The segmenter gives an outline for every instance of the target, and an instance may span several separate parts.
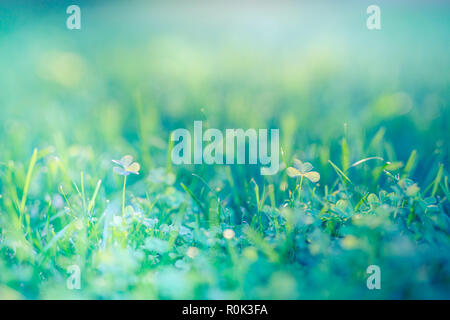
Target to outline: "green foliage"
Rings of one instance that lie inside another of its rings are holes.
[[[371,39],[366,51],[359,46],[368,33],[348,36],[358,38],[357,44],[344,41],[335,48],[321,42],[322,35],[310,27],[312,41],[305,43],[305,37],[288,38],[288,45],[280,49],[281,41],[260,41],[250,32],[191,27],[192,18],[185,27],[155,22],[152,9],[138,25],[147,31],[128,34],[134,24],[118,27],[124,11],[112,6],[109,14],[116,19],[89,22],[90,31],[68,36],[66,30],[56,31],[62,16],[49,14],[45,22],[0,29],[0,81],[4,88],[0,94],[0,298],[177,299],[319,299],[450,298],[450,192],[448,180],[449,140],[449,71],[448,54],[448,42],[439,38],[439,31],[427,36],[427,30],[448,30],[448,21],[438,12],[424,30],[399,29],[398,34],[413,33],[415,39],[399,40],[395,33],[383,35],[383,45]],[[188,128],[198,118],[215,128],[280,128],[282,170],[273,176],[261,176],[257,165],[177,166],[170,161],[170,133],[177,128]],[[381,266],[383,290],[368,290],[366,268],[373,264]],[[77,264],[81,271],[81,291],[66,288],[67,268]],[[126,156],[111,165],[111,158],[132,153],[141,164]],[[297,19],[278,28],[290,33]],[[426,39],[427,44],[416,45],[416,39]],[[417,63],[415,56],[423,57],[425,63]]]

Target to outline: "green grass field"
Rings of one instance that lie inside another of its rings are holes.
[[[121,5],[114,2],[82,2],[82,30],[66,30],[66,3],[30,6],[0,4],[0,27],[0,299],[446,299],[450,298],[449,141],[450,57],[448,4],[436,2],[427,7],[417,2],[393,4],[381,1],[384,29],[372,32],[365,29],[366,4],[303,3],[267,4],[259,6],[215,3],[188,5],[175,2]],[[261,176],[258,165],[174,165],[171,160],[170,132],[180,127],[191,130],[195,119],[215,128],[280,128],[281,170],[274,176]],[[286,168],[294,166],[294,158],[312,164],[321,177],[317,183],[288,177]],[[140,165],[139,175],[128,175],[125,190],[122,176],[115,173],[113,161],[131,154]],[[381,290],[368,290],[366,268],[377,264],[381,271]],[[81,272],[81,289],[72,290],[66,285],[75,264]]]

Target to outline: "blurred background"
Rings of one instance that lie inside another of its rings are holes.
[[[423,166],[430,166],[432,161],[447,162],[449,147],[448,113],[449,57],[449,5],[443,1],[378,1],[382,16],[382,30],[370,31],[366,27],[368,1],[276,1],[250,1],[243,3],[236,1],[135,1],[124,3],[120,1],[79,1],[82,17],[82,30],[67,30],[65,10],[71,1],[34,1],[25,5],[26,1],[2,1],[0,25],[0,102],[2,115],[0,125],[3,143],[16,145],[9,158],[20,157],[30,154],[33,145],[53,144],[60,134],[69,143],[90,144],[109,149],[122,143],[137,143],[141,121],[149,148],[161,148],[174,128],[192,126],[193,119],[207,118],[213,127],[224,128],[272,127],[281,129],[283,150],[304,152],[317,142],[323,142],[333,152],[333,142],[344,134],[344,123],[348,134],[357,136],[354,147],[369,141],[381,127],[392,146],[390,157],[407,158],[412,150],[419,148]],[[136,109],[136,92],[142,99],[142,115]],[[317,157],[317,151],[307,157]]]

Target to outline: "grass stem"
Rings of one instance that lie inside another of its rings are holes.
[[[303,174],[300,179],[298,194],[298,199],[300,203],[301,201],[301,194],[303,179]]]
[[[122,199],[122,215],[124,218],[125,214],[125,196],[126,186],[127,176],[124,176],[123,190]]]
[[[22,223],[23,215],[25,208],[28,193],[30,184],[31,182],[32,173],[37,160],[37,149],[34,149],[33,154],[31,158],[27,173],[25,182],[21,201],[19,209],[20,218],[19,219],[20,223]]]

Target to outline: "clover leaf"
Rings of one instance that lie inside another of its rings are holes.
[[[113,168],[114,173],[119,174],[117,175],[127,176],[131,174],[139,175],[140,165],[138,162],[133,162],[133,157],[129,155],[125,155],[121,160],[112,160],[115,164],[120,165]]]
[[[309,180],[314,183],[318,182],[320,179],[320,175],[317,171],[312,171],[313,167],[311,163],[307,162],[303,162],[297,159],[294,159],[294,166],[292,167],[288,167],[287,169],[287,173],[289,177],[294,178],[301,177],[305,177]]]

